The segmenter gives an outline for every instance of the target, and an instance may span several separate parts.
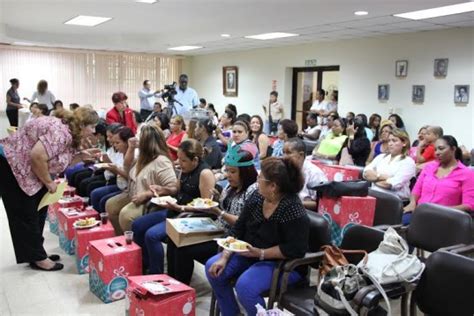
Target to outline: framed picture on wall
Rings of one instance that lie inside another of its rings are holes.
[[[434,76],[439,78],[443,78],[447,76],[448,66],[449,59],[445,58],[441,58],[439,59],[435,59],[434,62]]]
[[[415,103],[422,103],[424,102],[425,90],[425,85],[413,85],[412,88],[412,102]]]
[[[381,101],[387,101],[389,98],[389,88],[390,88],[389,84],[379,84],[378,87],[378,100]]]
[[[402,78],[407,76],[408,66],[408,61],[406,60],[399,60],[397,61],[396,62],[396,69],[395,73],[396,77],[401,78]]]
[[[457,103],[469,103],[469,90],[470,86],[468,85],[455,85],[454,94],[454,102]]]
[[[238,95],[238,67],[236,66],[226,66],[224,67],[223,68],[223,92],[224,96],[233,97],[237,97]]]

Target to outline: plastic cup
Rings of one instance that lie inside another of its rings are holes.
[[[124,232],[125,240],[127,245],[131,245],[133,240],[133,231],[126,231]]]
[[[101,213],[100,216],[101,221],[102,225],[106,225],[108,221],[108,214],[106,213]]]

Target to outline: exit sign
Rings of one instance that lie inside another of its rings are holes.
[[[307,59],[309,60],[305,60],[305,66],[310,67],[316,66],[317,64],[317,60],[315,59]]]

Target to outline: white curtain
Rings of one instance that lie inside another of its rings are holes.
[[[135,109],[139,109],[138,91],[142,88],[142,83],[146,78],[152,82],[152,89],[161,89],[163,85],[178,81],[182,63],[180,58],[148,54],[131,54],[119,52],[106,52],[96,51],[20,47],[0,45],[0,90],[4,97],[10,86],[9,80],[14,77],[20,80],[19,94],[21,98],[25,97],[30,98],[36,89],[37,82],[42,79],[48,81],[48,89],[68,108],[69,103],[77,103],[81,105],[90,104],[97,109],[108,109],[112,107],[111,97],[114,92],[123,90],[128,96],[128,104]],[[0,109],[4,110],[6,104],[3,104]]]

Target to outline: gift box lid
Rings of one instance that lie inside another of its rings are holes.
[[[165,274],[159,274],[157,275],[153,275],[131,276],[128,277],[129,283],[130,288],[135,294],[144,296],[146,295],[159,296],[188,291],[194,291],[194,289],[172,278]]]
[[[97,218],[98,214],[94,209],[90,208],[84,209],[80,209],[72,207],[73,208],[60,208],[59,210],[60,214],[61,214],[67,218],[83,218],[84,216]]]
[[[90,242],[90,246],[96,249],[104,256],[116,255],[123,252],[127,252],[141,250],[140,246],[133,242],[129,245],[126,244],[125,236],[117,236],[117,237],[98,240],[92,241]]]
[[[167,219],[168,222],[175,228],[177,232],[184,234],[196,233],[205,232],[218,232],[223,231],[222,227],[221,227],[214,221],[210,218],[206,217],[201,218],[197,217],[192,218],[183,218]]]
[[[91,228],[85,229],[76,229],[76,235],[79,236],[86,235],[94,233],[102,233],[114,231],[114,229],[110,222],[106,223],[108,224],[101,224],[97,226]]]

